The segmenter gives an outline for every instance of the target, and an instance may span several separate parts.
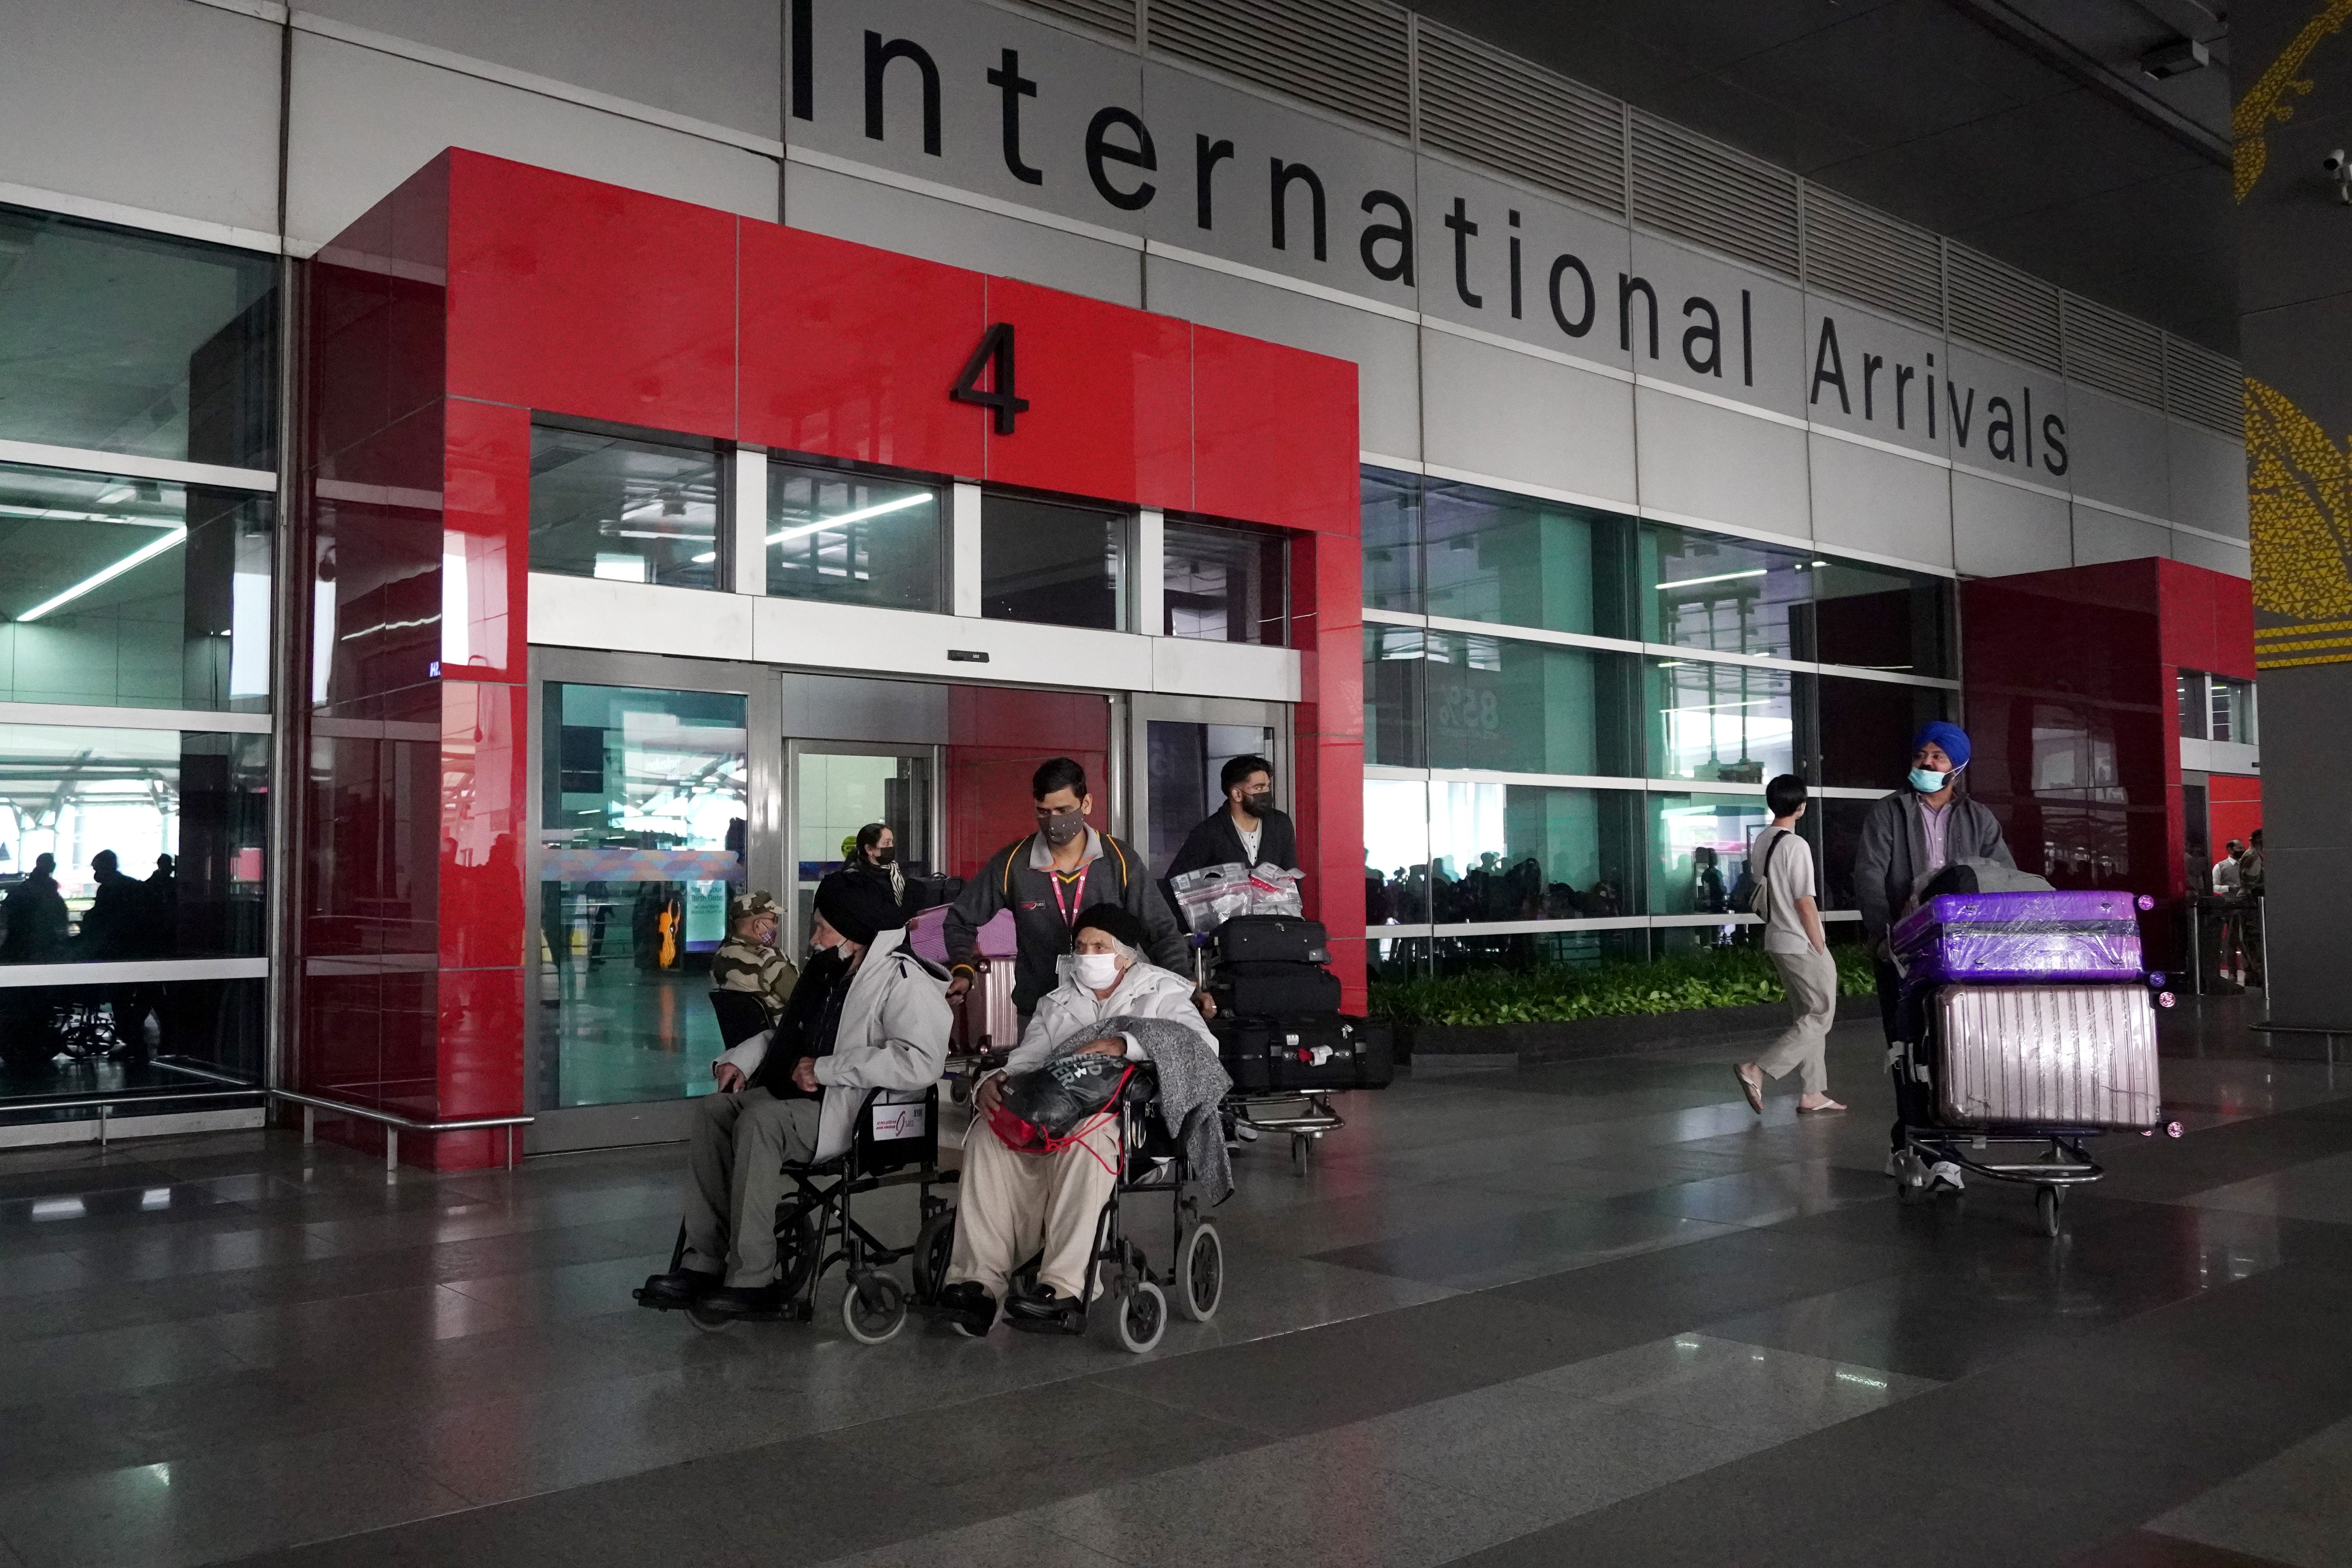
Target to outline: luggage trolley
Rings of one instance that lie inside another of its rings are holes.
[[[2051,1237],[2059,1235],[2064,1194],[2105,1173],[2084,1144],[2107,1131],[2181,1136],[2180,1122],[2162,1118],[2154,1031],[2157,1009],[2174,1005],[2162,973],[2141,974],[2128,895],[2105,895],[2121,905],[2120,920],[2071,908],[2084,894],[1937,897],[1895,929],[1894,949],[1906,974],[1897,1024],[1904,1041],[1889,1049],[1899,1111],[1890,1167],[1905,1199],[1930,1186],[1932,1165],[1945,1162],[1982,1178],[2033,1185],[2039,1226]]]

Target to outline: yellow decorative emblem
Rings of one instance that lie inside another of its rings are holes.
[[[2309,94],[2314,81],[2297,75],[2318,45],[2352,17],[2352,0],[2332,0],[2310,19],[2236,105],[2232,117],[2234,194],[2242,203],[2260,179],[2267,162],[2267,147],[2263,133],[2272,122],[2291,120],[2294,107],[2286,98]]]
[[[2279,391],[2248,376],[2244,389],[2254,608],[2268,622],[2255,632],[2258,668],[2352,661],[2352,579],[2345,564],[2352,556],[2352,456]]]

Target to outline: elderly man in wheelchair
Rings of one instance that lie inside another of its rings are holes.
[[[776,1028],[736,1045],[712,1065],[719,1089],[699,1101],[691,1142],[691,1178],[678,1267],[649,1279],[637,1298],[647,1305],[685,1306],[712,1319],[771,1315],[783,1304],[775,1215],[789,1182],[784,1165],[829,1161],[849,1150],[868,1090],[924,1090],[940,1079],[952,1028],[942,972],[908,949],[900,912],[880,882],[837,872],[824,878],[815,895],[812,956]]]
[[[1092,1054],[1153,1065],[1160,1111],[1171,1131],[1181,1131],[1190,1172],[1219,1201],[1232,1186],[1216,1111],[1229,1081],[1218,1061],[1216,1044],[1194,1005],[1192,982],[1140,958],[1150,938],[1138,917],[1116,905],[1099,904],[1078,916],[1062,984],[1042,1000],[1003,1069],[982,1079],[972,1092],[976,1113],[967,1134],[952,1250],[938,1310],[959,1331],[976,1338],[989,1332],[1002,1302],[1011,1326],[1034,1332],[1081,1331],[1101,1218],[1120,1181],[1122,1151],[1117,1102],[1051,1152],[1028,1152],[1011,1148],[993,1127],[1008,1085],[1061,1058]],[[1036,1258],[1034,1289],[1008,1293],[1008,1285],[1025,1259]]]

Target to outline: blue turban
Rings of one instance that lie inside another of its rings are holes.
[[[1914,753],[1932,742],[1941,747],[1950,759],[1955,770],[1966,767],[1970,758],[1971,746],[1968,733],[1958,725],[1947,721],[1937,721],[1924,725],[1914,739]]]

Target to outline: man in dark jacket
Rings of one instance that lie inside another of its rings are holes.
[[[1168,879],[1207,867],[1235,863],[1249,867],[1266,865],[1286,868],[1297,868],[1296,832],[1292,818],[1274,806],[1271,763],[1260,756],[1245,753],[1229,760],[1220,772],[1220,784],[1225,804],[1192,831],[1168,868]],[[1173,910],[1172,887],[1167,893]]]
[[[1024,1023],[1039,1000],[1059,985],[1058,961],[1069,950],[1078,916],[1095,903],[1117,904],[1141,919],[1150,942],[1146,957],[1160,967],[1188,975],[1187,945],[1145,865],[1129,847],[1085,822],[1093,805],[1082,766],[1069,757],[1056,757],[1041,765],[1032,777],[1037,831],[997,851],[967,884],[944,920],[942,933],[950,965],[950,1002],[959,1000],[971,984],[978,931],[1000,909],[1013,910],[1017,949],[1013,1001]]]
[[[1968,734],[1957,725],[1938,721],[1924,726],[1916,738],[1906,787],[1874,803],[1864,822],[1854,859],[1853,880],[1865,936],[1874,957],[1883,1023],[1891,1044],[1899,1037],[1899,979],[1886,946],[1889,929],[1910,910],[1926,880],[1951,862],[1982,858],[2014,868],[2000,823],[1990,809],[1958,793],[1957,784],[1972,753]]]

